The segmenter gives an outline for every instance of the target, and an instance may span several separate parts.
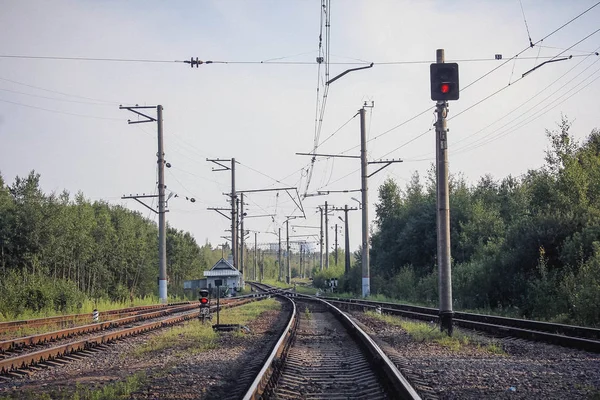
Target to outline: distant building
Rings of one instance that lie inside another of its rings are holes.
[[[232,263],[225,259],[221,258],[211,269],[203,272],[205,278],[196,280],[184,281],[184,290],[191,290],[195,291],[201,289],[207,289],[211,290],[216,287],[215,282],[217,280],[221,280],[221,288],[238,291],[241,286],[241,280],[242,278],[240,273],[237,269],[233,267]]]

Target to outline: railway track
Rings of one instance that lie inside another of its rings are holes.
[[[340,310],[328,302],[316,298],[304,297],[300,298],[263,285],[255,285],[260,288],[285,297],[285,301],[290,302],[292,310],[286,328],[262,366],[243,398],[248,399],[300,399],[394,399],[398,398],[419,399],[420,397],[385,354],[365,332]]]
[[[198,305],[194,303],[188,304],[102,323],[81,326],[27,337],[8,340],[0,342],[0,376],[5,375],[16,377],[25,375],[39,369],[78,359],[82,356],[89,356],[109,343],[132,336],[180,323],[198,317]],[[220,305],[221,309],[238,306],[263,298],[250,295],[237,298]],[[82,335],[86,337],[81,339],[73,338]],[[102,332],[98,335],[92,335],[98,331]],[[145,322],[150,319],[156,319],[151,322]],[[212,305],[212,309],[216,310],[216,306]]]
[[[41,318],[27,320],[23,320],[0,322],[0,338],[5,339],[12,333],[20,331],[24,329],[39,328],[48,328],[72,326],[79,324],[89,323],[92,319],[92,313],[83,313],[79,314],[74,314]],[[180,302],[176,303],[156,305],[139,306],[120,309],[110,310],[99,312],[99,319],[104,321],[116,319],[121,317],[137,315],[184,305],[192,303],[189,302]]]
[[[569,325],[495,316],[461,312],[454,312],[453,325],[465,328],[489,333],[498,336],[508,336],[517,338],[544,342],[593,352],[600,353],[600,329]],[[383,313],[421,320],[439,322],[438,310],[433,308],[357,299],[346,299],[325,297],[325,299],[343,309],[350,310],[378,309]]]

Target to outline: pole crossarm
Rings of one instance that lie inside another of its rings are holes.
[[[326,82],[326,85],[328,85],[332,83],[338,79],[351,72],[361,70],[368,69],[373,67],[374,63],[371,63],[370,65],[362,67],[360,67],[349,69],[345,71],[333,78]]]
[[[399,163],[404,161],[400,159],[396,160],[381,160],[368,162],[368,164],[386,164],[381,167],[367,176],[367,178],[369,178],[394,163]]]
[[[125,109],[145,118],[146,118],[146,120],[134,121],[128,120],[128,124],[146,123],[149,122],[155,122],[158,120],[155,118],[150,116],[143,113],[139,111],[136,110],[141,109],[155,109],[158,107],[156,106],[124,106],[120,105],[118,109]]]
[[[259,192],[278,191],[284,191],[297,189],[294,187],[285,187],[283,188],[261,189],[240,190],[236,191],[238,193],[254,193]]]
[[[157,195],[143,195],[141,196],[122,196],[121,199],[133,199],[147,208],[153,212],[157,214],[159,213],[158,211],[149,206],[145,203],[142,201],[138,199],[141,198],[147,198],[151,197],[153,198],[160,197]]]
[[[571,59],[572,57],[572,55],[568,57],[558,58],[560,59],[549,60],[542,63],[529,70],[522,74],[522,78],[529,74],[530,73],[546,64],[554,62],[562,61]]]
[[[245,214],[244,219],[249,218],[253,218],[270,217],[274,217],[277,215],[275,214],[265,214],[261,215],[246,215]]]
[[[212,210],[217,212],[221,215],[225,217],[230,220],[231,220],[231,217],[226,214],[225,214],[221,211],[230,211],[230,209],[226,208],[207,208],[207,210]]]
[[[333,208],[330,210],[335,211],[352,211],[359,210],[359,208],[341,208],[337,207],[339,208]]]
[[[212,171],[216,172],[217,171],[224,171],[231,170],[231,167],[230,167],[226,165],[222,164],[222,162],[231,162],[231,159],[208,159],[207,157],[206,161],[211,162],[218,165],[223,168],[215,169],[213,166]]]
[[[360,156],[351,155],[331,154],[308,153],[307,153],[294,153],[297,155],[301,155],[317,157],[332,157],[339,158],[360,158]]]

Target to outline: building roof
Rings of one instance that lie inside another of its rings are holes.
[[[239,271],[235,270],[223,269],[216,269],[218,270],[214,270],[204,271],[203,273],[205,277],[229,277],[238,276],[240,275]]]
[[[235,271],[237,271],[231,263],[223,258],[222,258],[211,268],[211,272],[213,270],[220,270],[227,269]]]
[[[205,277],[214,277],[223,276],[221,277],[230,276],[228,277],[235,276],[239,276],[240,274],[238,270],[228,261],[222,258],[208,271],[203,271]]]

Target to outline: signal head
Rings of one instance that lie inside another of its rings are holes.
[[[435,63],[430,65],[431,99],[436,101],[457,100],[459,99],[459,72],[457,63]]]

